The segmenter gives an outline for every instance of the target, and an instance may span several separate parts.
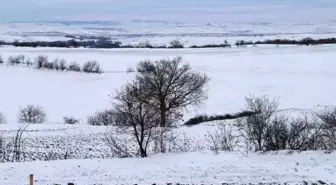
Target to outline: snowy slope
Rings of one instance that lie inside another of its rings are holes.
[[[317,105],[336,105],[336,88],[329,84],[336,80],[334,59],[336,46],[297,47],[269,47],[218,49],[155,50],[137,49],[100,50],[86,49],[57,49],[39,48],[35,49],[27,48],[0,48],[0,54],[5,58],[22,54],[33,58],[40,54],[48,55],[50,59],[57,57],[64,58],[68,60],[83,63],[89,60],[97,60],[107,73],[101,75],[67,72],[38,71],[30,68],[22,68],[0,65],[0,82],[2,86],[0,100],[0,109],[8,118],[10,123],[16,122],[19,107],[29,104],[38,104],[46,110],[49,122],[54,123],[62,121],[63,116],[73,116],[83,121],[95,111],[111,107],[109,95],[113,93],[115,89],[120,87],[132,78],[134,74],[125,72],[128,67],[136,67],[137,63],[145,59],[161,59],[159,58],[181,56],[188,61],[194,70],[206,73],[211,77],[208,94],[209,98],[202,109],[196,110],[192,109],[187,112],[185,119],[199,113],[209,113],[213,114],[239,112],[244,106],[244,98],[250,94],[261,95],[269,95],[273,97],[279,97],[281,102],[280,109],[294,108],[303,109],[310,109]]]

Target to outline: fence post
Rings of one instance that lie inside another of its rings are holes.
[[[34,183],[33,174],[30,174],[30,185],[34,185]]]

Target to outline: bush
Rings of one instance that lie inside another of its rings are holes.
[[[55,67],[53,62],[45,62],[43,68],[51,70],[55,69],[53,68]]]
[[[67,69],[66,62],[66,60],[65,59],[61,59],[59,63],[59,69],[63,71]]]
[[[15,57],[11,56],[8,58],[8,63],[11,65],[17,65],[23,63],[24,63],[25,57],[24,55],[19,55]]]
[[[115,123],[114,114],[112,110],[107,110],[100,112],[96,112],[93,116],[89,116],[88,119],[88,123],[89,125],[100,126],[104,126],[113,125]]]
[[[72,62],[69,66],[69,71],[71,71],[80,72],[81,70],[81,68],[79,64],[75,62]]]
[[[184,45],[178,40],[174,40],[170,42],[170,48],[184,48]]]
[[[27,58],[25,62],[25,63],[28,67],[33,65],[33,62],[31,62],[30,58]]]
[[[60,68],[59,59],[57,58],[56,57],[53,61],[53,65],[55,70],[60,70]]]
[[[0,124],[5,124],[7,121],[6,117],[0,112]]]
[[[4,62],[4,60],[2,56],[0,54],[0,64],[3,64]]]
[[[89,73],[102,73],[102,71],[99,64],[95,61],[90,61],[86,62],[83,66],[83,71]]]
[[[19,116],[19,122],[22,123],[31,123],[38,124],[42,123],[46,121],[46,114],[42,108],[38,106],[34,105],[28,105],[27,107],[23,108],[20,109]]]
[[[245,111],[238,113],[234,114],[216,115],[211,116],[203,115],[199,115],[195,117],[190,119],[183,124],[185,125],[196,125],[205,122],[215,121],[222,120],[238,119],[239,118],[251,116],[256,114],[255,112],[249,111]]]
[[[72,117],[63,117],[64,123],[65,124],[75,124],[79,123],[79,119],[76,119]]]
[[[37,69],[39,69],[44,68],[46,63],[48,63],[48,56],[40,55],[35,58],[35,62]]]
[[[239,142],[239,137],[235,135],[232,129],[225,125],[225,123],[220,123],[217,125],[217,129],[216,132],[212,133],[209,133],[208,138],[209,145],[211,150],[218,154],[219,151],[234,151],[234,150],[237,146]]]

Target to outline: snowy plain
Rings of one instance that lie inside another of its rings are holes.
[[[147,184],[184,183],[188,184],[255,183],[290,183],[315,182],[319,180],[330,183],[336,182],[336,153],[314,152],[293,153],[286,151],[275,153],[221,153],[216,155],[208,151],[181,154],[153,155],[146,159],[99,159],[100,152],[108,151],[99,140],[106,128],[87,126],[86,119],[96,111],[111,107],[109,95],[133,78],[134,74],[126,72],[129,67],[135,68],[138,62],[147,59],[155,60],[163,58],[181,56],[188,62],[195,71],[206,73],[211,79],[208,89],[208,99],[201,109],[190,109],[186,112],[184,120],[201,113],[216,114],[233,113],[244,109],[244,98],[250,94],[276,97],[280,98],[280,109],[297,109],[308,110],[320,105],[336,105],[336,88],[330,84],[336,81],[336,65],[332,59],[336,57],[336,46],[331,45],[305,47],[290,46],[262,46],[242,48],[162,50],[158,49],[116,49],[112,50],[96,49],[66,49],[1,47],[0,54],[5,58],[23,54],[32,59],[40,54],[47,55],[51,59],[58,57],[71,61],[76,61],[81,64],[89,60],[96,60],[106,72],[101,75],[70,72],[60,72],[13,66],[0,65],[0,82],[1,86],[0,111],[8,117],[8,124],[0,124],[0,135],[9,136],[18,128],[17,119],[19,108],[28,104],[37,104],[45,109],[48,119],[47,123],[40,125],[31,125],[26,134],[26,138],[38,140],[45,137],[51,137],[50,142],[71,136],[69,141],[76,137],[80,139],[88,135],[94,137],[93,142],[74,142],[72,146],[76,145],[95,159],[15,163],[0,164],[0,185],[28,184],[28,175],[34,173],[37,185],[74,182],[79,185],[104,184]],[[179,127],[179,131],[186,133],[205,145],[206,134],[215,128],[211,123],[192,127]],[[71,126],[62,124],[64,116],[73,116],[81,120],[79,125]],[[36,151],[45,145],[29,148]],[[99,150],[94,150],[95,146],[99,146]]]

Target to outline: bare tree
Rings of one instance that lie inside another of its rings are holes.
[[[137,70],[141,73],[136,77],[140,84],[144,87],[147,98],[145,102],[158,109],[160,114],[160,126],[163,127],[169,126],[168,120],[172,118],[177,118],[181,116],[181,110],[189,106],[199,106],[207,99],[205,86],[210,79],[204,74],[197,73],[193,72],[188,64],[182,64],[182,57],[177,57],[172,60],[168,59],[163,59],[158,61],[152,62],[148,60],[140,63]]]
[[[205,87],[209,80],[209,78],[204,74],[193,72],[189,64],[182,64],[182,57],[178,57],[171,60],[169,59],[163,59],[158,61],[152,62],[148,60],[140,63],[137,68],[139,73],[135,79],[143,86],[145,95],[147,98],[143,100],[147,104],[157,109],[160,116],[159,127],[169,127],[177,119],[181,119],[183,110],[190,106],[198,106],[202,105],[203,101],[207,99]],[[162,148],[162,152],[164,152],[164,148]]]
[[[272,99],[272,100],[265,96],[258,97],[250,96],[246,98],[246,111],[250,111],[255,113],[257,113],[248,117],[247,116],[246,122],[241,125],[240,125],[243,136],[247,139],[254,145],[255,145],[257,151],[263,150],[263,143],[265,139],[265,135],[271,118],[277,110],[279,104],[277,99]]]
[[[129,133],[134,136],[140,153],[141,157],[147,157],[147,150],[149,145],[152,141],[152,135],[159,119],[158,115],[155,108],[150,105],[145,103],[145,99],[147,99],[145,91],[146,91],[145,87],[138,81],[134,81],[125,86],[119,91],[117,91],[114,100],[114,109],[115,115],[119,115],[123,116],[124,124],[118,128],[123,128],[124,133]]]
[[[46,114],[42,108],[38,106],[34,105],[28,105],[27,107],[23,108],[20,109],[19,118],[19,122],[22,123],[41,123],[45,122],[46,118]]]

